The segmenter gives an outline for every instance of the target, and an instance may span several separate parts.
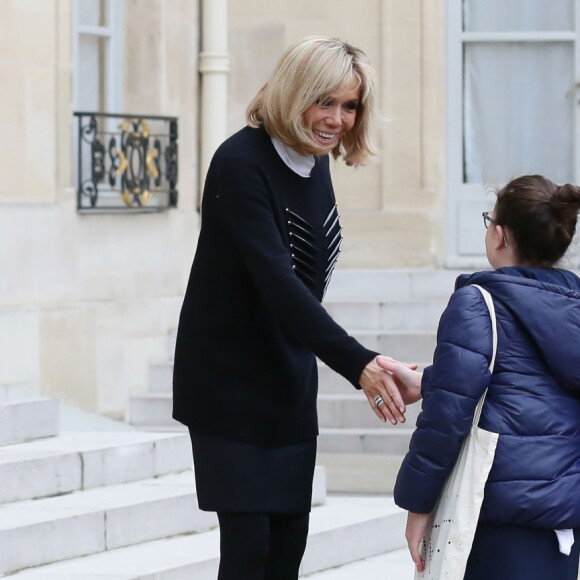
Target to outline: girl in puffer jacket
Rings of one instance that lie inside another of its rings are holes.
[[[500,436],[498,446],[486,487],[482,508],[464,580],[577,580],[580,542],[580,279],[572,272],[556,267],[573,240],[580,204],[580,188],[570,184],[558,186],[541,176],[533,175],[517,178],[498,191],[494,212],[484,212],[486,254],[493,270],[460,276],[439,325],[433,364],[421,374],[379,356],[378,363],[397,378],[404,390],[421,389],[422,410],[406,456],[398,474],[394,493],[396,504],[409,511],[406,534],[409,550],[418,571],[424,569],[418,550],[433,509],[469,431],[478,399],[488,389],[479,426]],[[479,284],[491,293],[495,305],[498,333],[498,348],[493,375],[488,370],[492,352],[492,333],[490,316],[481,293],[471,284]]]

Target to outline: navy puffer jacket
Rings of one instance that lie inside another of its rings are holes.
[[[500,434],[496,455],[486,487],[480,521],[490,524],[507,524],[556,529],[580,527],[580,278],[566,270],[513,267],[458,277],[455,291],[440,321],[433,364],[425,370],[422,382],[422,411],[395,485],[395,501],[402,508],[419,513],[428,513],[433,509],[447,477],[456,461],[463,441],[470,429],[476,405],[484,390],[489,387],[480,423],[480,427]],[[479,284],[491,293],[495,305],[498,329],[498,350],[493,377],[488,370],[492,349],[491,321],[483,297],[471,284]]]

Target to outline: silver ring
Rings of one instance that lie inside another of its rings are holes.
[[[374,402],[377,407],[379,408],[384,404],[384,400],[383,399],[380,395],[376,395],[373,399]]]

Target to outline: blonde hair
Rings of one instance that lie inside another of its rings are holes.
[[[303,122],[303,115],[308,108],[318,101],[324,101],[337,92],[346,89],[355,81],[361,90],[354,127],[343,136],[332,152],[335,158],[342,156],[348,165],[362,165],[375,151],[370,132],[370,128],[375,119],[374,93],[376,84],[375,73],[363,51],[337,38],[329,37],[309,37],[295,43],[286,50],[277,63],[268,81],[249,104],[246,113],[246,121],[252,128],[263,124],[268,133],[303,154],[316,154],[320,148]]]

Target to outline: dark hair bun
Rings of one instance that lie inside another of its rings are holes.
[[[557,186],[553,194],[551,201],[555,206],[568,205],[576,206],[580,207],[580,188],[573,184],[567,184]]]
[[[508,227],[515,242],[517,255],[521,263],[547,267],[556,264],[567,250],[575,234],[580,204],[580,188],[574,184],[557,185],[540,175],[528,175],[514,179],[497,193],[498,197],[495,212],[498,223]]]

